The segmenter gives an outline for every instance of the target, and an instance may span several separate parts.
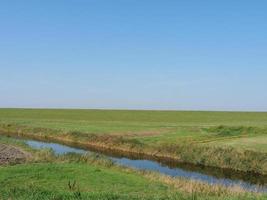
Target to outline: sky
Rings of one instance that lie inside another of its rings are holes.
[[[242,111],[267,111],[267,1],[263,0],[226,0],[222,1],[206,0],[98,0],[2,0],[0,4],[0,107],[45,108],[147,109],[178,110],[219,110]]]

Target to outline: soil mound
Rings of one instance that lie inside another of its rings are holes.
[[[26,159],[28,156],[27,154],[18,148],[11,146],[3,144],[0,143],[0,165],[13,164],[22,163],[26,161]]]

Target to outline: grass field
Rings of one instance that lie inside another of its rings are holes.
[[[267,113],[231,112],[196,112],[162,111],[135,111],[113,110],[64,110],[42,109],[0,109],[0,127],[2,132],[18,133],[30,136],[60,140],[65,140],[79,142],[85,144],[92,144],[100,146],[105,146],[109,148],[118,148],[132,152],[139,152],[156,155],[172,157],[181,161],[205,165],[235,169],[245,171],[253,171],[264,174],[267,174],[267,165],[266,161],[267,149]],[[208,158],[212,155],[212,159]]]
[[[152,181],[136,175],[128,173],[124,173],[117,170],[110,170],[104,167],[99,167],[84,164],[68,163],[49,163],[51,164],[44,163],[42,164],[33,164],[19,165],[1,169],[0,180],[4,187],[1,187],[0,191],[6,190],[6,188],[12,188],[16,187],[23,188],[29,188],[33,187],[37,190],[49,192],[56,194],[64,193],[71,193],[69,186],[69,181],[73,184],[76,180],[76,188],[72,188],[82,193],[88,193],[92,191],[95,193],[120,194],[127,194],[131,196],[138,194],[141,196],[151,196],[156,193],[160,197],[170,189],[165,185],[161,184],[158,182]]]

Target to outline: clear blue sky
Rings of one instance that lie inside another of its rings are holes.
[[[112,0],[11,0],[9,1],[0,1],[0,107],[105,108],[202,110],[230,110],[267,111],[267,0],[226,0],[222,1],[206,0]]]

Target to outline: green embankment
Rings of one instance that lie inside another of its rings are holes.
[[[168,192],[168,187],[162,184],[148,180],[143,177],[128,173],[124,173],[117,170],[111,170],[104,167],[98,167],[90,165],[73,163],[52,163],[48,164],[44,163],[42,164],[28,164],[9,167],[1,168],[0,179],[1,186],[0,191],[1,195],[10,197],[11,194],[14,197],[19,196],[23,194],[24,198],[32,197],[35,199],[39,199],[40,197],[67,196],[73,197],[78,196],[85,197],[90,196],[94,197],[108,196],[111,200],[113,195],[115,197],[138,196],[136,195],[147,197],[157,194],[157,196],[162,196]],[[74,185],[72,189],[70,185]]]
[[[140,200],[144,199],[151,200],[163,200],[167,199],[174,200],[195,200],[193,199],[208,200],[216,199],[219,200],[236,200],[241,199],[246,200],[262,200],[266,198],[264,196],[249,194],[222,194],[216,195],[205,193],[183,193],[173,187],[155,180],[150,180],[137,174],[124,172],[104,167],[75,163],[42,163],[40,164],[27,164],[0,168],[1,171],[0,176],[0,193],[1,199],[23,199],[27,200],[34,199],[81,199],[104,200],[110,200],[121,199],[126,200],[136,199]]]

